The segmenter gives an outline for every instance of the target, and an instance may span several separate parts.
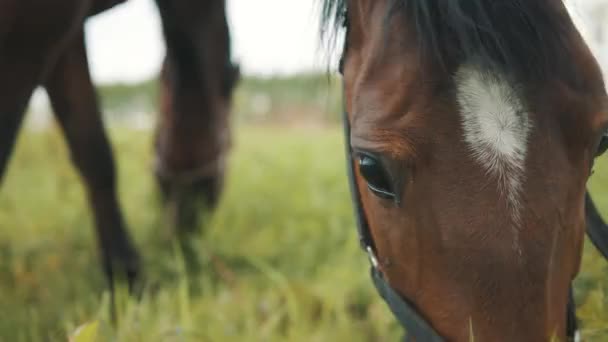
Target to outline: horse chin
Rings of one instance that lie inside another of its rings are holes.
[[[167,225],[171,233],[181,239],[190,237],[190,235],[202,232],[204,225],[208,221],[219,202],[224,184],[224,176],[221,174],[199,178],[186,184],[180,183],[174,183],[164,180],[159,180],[162,189]]]

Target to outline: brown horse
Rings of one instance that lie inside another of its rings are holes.
[[[210,210],[216,205],[222,189],[227,154],[230,144],[229,116],[232,92],[239,77],[238,68],[231,63],[230,38],[226,17],[224,0],[156,0],[161,15],[168,52],[161,72],[161,112],[156,134],[156,174],[168,208],[169,224],[182,237],[187,238],[188,233],[198,227],[200,210]]]
[[[101,0],[79,1],[73,0],[25,2],[20,0],[0,0],[0,125],[0,180],[11,153],[26,107],[34,88],[40,85],[47,90],[56,117],[68,142],[73,162],[83,178],[93,212],[104,268],[111,282],[114,276],[132,281],[139,271],[139,257],[126,230],[117,197],[115,169],[111,147],[104,131],[98,102],[90,75],[85,46],[83,27],[86,18],[116,5],[125,0]],[[207,203],[214,204],[219,194],[229,131],[227,119],[231,93],[238,74],[230,62],[229,37],[224,11],[224,1],[158,0],[158,6],[161,11],[167,44],[167,56],[163,70],[162,85],[162,113],[158,129],[158,175],[172,202],[177,202],[181,216],[194,217],[192,204],[194,194],[206,198]]]
[[[324,27],[347,30],[341,65],[348,124],[355,199],[360,208],[363,243],[370,253],[377,287],[403,325],[412,326],[412,335],[435,340],[528,341],[566,340],[569,288],[580,267],[585,228],[585,186],[600,142],[608,123],[608,99],[599,67],[579,33],[561,0],[494,1],[490,0],[324,0]],[[432,334],[415,334],[418,327]]]

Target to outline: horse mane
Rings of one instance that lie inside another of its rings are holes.
[[[460,64],[464,61],[473,60],[488,67],[499,68],[522,75],[534,74],[539,76],[567,68],[568,64],[568,39],[572,38],[573,25],[562,4],[562,0],[388,0],[386,23],[397,14],[404,19],[409,28],[413,30],[425,59],[431,57],[443,65],[455,61]],[[321,38],[327,40],[333,40],[346,22],[347,0],[321,0]]]

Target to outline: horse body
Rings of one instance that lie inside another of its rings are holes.
[[[580,265],[585,226],[585,186],[599,142],[608,121],[607,99],[601,72],[560,1],[495,2],[489,1],[326,1],[326,8],[339,23],[343,14],[347,32],[343,61],[345,107],[351,127],[350,140],[355,172],[356,188],[373,240],[378,267],[392,288],[414,305],[440,335],[449,340],[533,341],[566,338],[568,291]]]
[[[3,82],[4,86],[1,93],[3,97],[3,111],[9,112],[16,117],[12,112],[21,112],[26,104],[32,90],[37,85],[42,82],[43,74],[53,63],[74,35],[87,10],[88,2],[74,1],[63,1],[57,4],[38,2],[28,2],[3,0],[0,4],[0,42]],[[30,21],[22,19],[35,12],[51,15],[39,15],[36,25],[31,25]],[[19,120],[13,118],[10,125],[1,125],[11,131]],[[8,134],[2,134],[6,139],[11,140]],[[6,157],[5,153],[1,154]]]

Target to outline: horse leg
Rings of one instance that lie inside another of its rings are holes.
[[[27,105],[40,76],[42,72],[42,68],[38,65],[32,65],[26,60],[18,56],[6,56],[0,56],[0,92],[0,185],[2,182],[4,173],[14,147],[17,134],[21,125]]]
[[[84,180],[90,204],[93,210],[104,269],[112,286],[115,277],[122,281],[125,276],[131,286],[139,270],[139,257],[126,230],[117,197],[115,167],[111,147],[104,130],[95,90],[90,76],[83,32],[81,31],[60,57],[54,68],[48,74],[45,84],[56,117],[62,129],[69,146],[72,160]]]
[[[17,134],[23,118],[25,105],[17,105],[6,111],[0,103],[0,183],[2,183],[4,172],[5,170],[13,150]],[[33,89],[30,90],[28,95],[23,94],[22,97],[28,99]],[[17,100],[19,102],[23,101]],[[27,103],[26,99],[25,103]]]

